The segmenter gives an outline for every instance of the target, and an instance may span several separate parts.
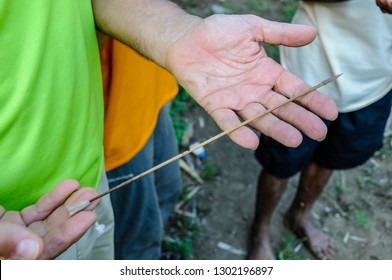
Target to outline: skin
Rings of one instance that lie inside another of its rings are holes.
[[[6,211],[0,207],[0,259],[52,259],[58,256],[81,237],[96,221],[97,217],[93,210],[99,203],[99,201],[92,203],[89,207],[70,218],[66,208],[70,204],[86,199],[90,199],[98,194],[93,188],[80,188],[79,182],[72,180],[62,181],[51,192],[44,196],[35,204],[25,208],[21,211]]]
[[[298,238],[303,240],[306,247],[312,253],[316,259],[331,259],[335,250],[335,246],[331,238],[313,226],[310,220],[310,211],[316,200],[318,198],[332,173],[332,170],[320,167],[314,163],[311,163],[302,171],[298,189],[295,197],[290,207],[286,213],[284,219],[285,224]],[[252,228],[250,249],[248,259],[275,259],[270,240],[270,222],[273,212],[286,188],[288,183],[288,179],[282,179],[262,170],[259,177],[257,193],[255,215]]]
[[[240,118],[247,119],[279,103],[309,87],[306,83],[269,58],[260,43],[298,47],[309,43],[317,36],[313,27],[272,22],[253,15],[215,15],[204,19],[188,14],[172,2],[163,0],[92,0],[93,10],[97,28],[102,32],[126,44],[170,71],[191,95],[212,117],[223,131],[232,128],[240,123]],[[72,217],[68,216],[64,206],[83,198],[93,198],[92,190],[87,188],[76,191],[80,186],[74,181],[66,181],[67,188],[56,188],[48,195],[35,204],[19,212],[3,212],[0,222],[2,233],[0,248],[0,255],[4,258],[54,258],[76,241],[96,220],[95,214],[91,211],[83,211]],[[312,139],[321,140],[326,136],[327,128],[318,116],[331,120],[336,119],[337,109],[333,101],[315,90],[306,96],[251,124],[254,128],[290,147],[298,146],[302,140],[301,130]],[[258,137],[251,129],[244,127],[230,134],[231,139],[245,148],[255,149],[258,144]],[[18,249],[24,237],[31,241],[24,244],[30,244],[33,249],[26,256]],[[19,229],[22,235],[12,235]],[[70,199],[65,201],[74,191],[75,193]],[[320,77],[321,81],[329,77]],[[89,209],[95,207],[95,202]]]
[[[311,209],[327,183],[332,173],[332,170],[321,167],[314,163],[310,163],[302,172],[297,193],[291,206],[288,210],[285,216],[285,225],[294,232],[298,238],[304,240],[304,244],[315,257],[317,259],[331,259],[335,250],[335,246],[331,238],[320,230],[314,227],[310,220],[311,214]]]
[[[320,230],[314,227],[310,220],[310,212],[312,207],[327,183],[333,171],[319,166],[312,162],[307,167],[302,170],[298,189],[295,197],[290,207],[284,217],[284,223],[298,238],[304,240],[305,247],[312,253],[316,259],[331,259],[336,248],[331,238]],[[275,256],[271,246],[270,237],[270,222],[272,214],[287,186],[288,180],[279,178],[271,174],[264,170],[262,170],[259,176],[257,191],[255,214],[251,232],[250,243],[248,259],[274,259]],[[376,0],[376,2],[383,12],[391,12],[392,0]],[[326,0],[321,2],[335,2]]]
[[[376,4],[380,7],[381,11],[384,13],[392,14],[392,0],[376,0]]]
[[[93,0],[93,10],[98,29],[132,47],[170,71],[188,92],[212,117],[223,131],[240,124],[240,119],[247,119],[310,87],[306,83],[269,58],[260,43],[263,42],[276,45],[280,44],[297,47],[310,43],[316,36],[316,30],[309,26],[296,25],[273,22],[251,15],[214,15],[205,19],[189,15],[169,1],[148,0],[144,1],[114,0]],[[318,116],[331,120],[337,117],[336,105],[327,97],[316,91],[302,98],[298,102],[290,104],[261,119],[254,121],[252,126],[263,133],[272,137],[285,145],[292,147],[299,145],[302,140],[300,130],[313,139],[321,140],[326,136],[327,128]],[[258,144],[258,137],[251,129],[244,127],[230,134],[231,139],[245,148],[255,149]],[[129,16],[130,7],[140,12],[133,17]],[[165,21],[165,25],[158,24]]]

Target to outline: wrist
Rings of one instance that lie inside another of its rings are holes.
[[[157,60],[156,62],[171,72],[172,72],[171,64],[173,66],[173,56],[169,55],[170,50],[174,48],[179,40],[185,37],[198,27],[203,20],[202,18],[193,15],[185,14],[182,19],[178,20],[178,23],[176,23],[176,27],[172,28],[168,25],[165,29],[165,35],[160,38],[161,41],[163,37],[165,37],[164,41],[164,45],[161,46],[161,48],[156,48],[157,52],[156,56]]]

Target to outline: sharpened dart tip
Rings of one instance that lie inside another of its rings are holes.
[[[342,75],[343,75],[343,73],[339,73],[341,74],[338,74],[334,76],[329,78],[330,79],[325,80],[323,84],[325,85],[336,80],[337,79]]]
[[[339,73],[341,74],[338,74],[333,77],[335,80],[341,76],[342,74],[343,76],[343,73]]]
[[[68,214],[72,217],[72,216],[86,208],[86,207],[90,205],[90,201],[88,200],[84,200],[79,202],[78,202],[74,204],[68,206],[67,209]]]

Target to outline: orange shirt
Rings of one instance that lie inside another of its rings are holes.
[[[128,47],[117,41],[110,39],[105,48],[101,53],[102,71],[105,97],[105,116],[104,139],[105,165],[106,170],[109,171],[125,163],[141,150],[154,130],[157,120],[159,112],[163,106],[177,94],[178,90],[178,86],[174,77],[165,70],[154,63],[146,59]]]

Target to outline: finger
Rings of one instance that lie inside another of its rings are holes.
[[[85,200],[90,200],[98,195],[98,193],[94,188],[90,187],[84,187],[76,192],[65,202],[64,206],[66,207],[75,203]],[[83,210],[90,210],[90,211],[96,208],[97,206],[101,201],[101,199],[96,199],[86,208]]]
[[[86,232],[96,221],[97,217],[94,211],[95,207],[99,204],[100,200],[94,201],[85,209],[70,217],[67,210],[68,205],[84,200],[89,200],[99,194],[92,188],[87,187],[80,189],[76,192],[61,206],[56,209],[46,220],[33,223],[29,226],[33,231],[38,233],[44,240],[45,244],[45,250],[42,258],[46,258],[49,259],[54,258],[63,252],[82,237]]]
[[[1,221],[8,222],[21,225],[24,226],[26,226],[21,216],[20,212],[14,211],[6,211],[2,216]]]
[[[302,141],[302,134],[295,128],[287,123],[282,121],[271,113],[269,113],[261,117],[250,123],[250,125],[265,135],[270,137],[281,143],[286,146],[291,147],[297,147]],[[253,103],[248,105],[246,109],[238,112],[241,117],[245,119],[250,119],[254,117],[256,111],[256,115],[260,114],[266,111],[266,109],[258,103]]]
[[[323,121],[317,116],[311,112],[293,102],[286,104],[287,100],[284,96],[273,91],[266,93],[266,94],[262,105],[268,109],[277,107],[283,104],[284,105],[272,111],[269,115],[273,114],[283,121],[293,126],[307,135],[311,138],[315,140],[320,140],[324,139],[327,132],[327,128]],[[254,127],[258,129],[258,123],[259,125],[262,121],[264,124],[266,119],[259,119],[254,122]],[[287,125],[284,129],[290,129]],[[286,132],[294,132],[291,129]],[[275,126],[270,128],[275,129]]]
[[[258,137],[252,130],[247,127],[242,127],[237,129],[228,135],[234,142],[243,147],[254,150],[256,149],[259,143]],[[229,109],[218,109],[211,113],[211,116],[222,130],[225,131],[232,129],[238,126],[241,122],[235,112]]]
[[[66,250],[69,246],[78,241],[97,220],[96,212],[91,211],[100,203],[100,199],[93,202],[85,209],[70,217],[66,207],[69,205],[84,200],[88,200],[96,196],[97,192],[92,188],[82,188],[72,195],[72,196],[64,205],[60,207],[49,217],[47,222],[48,232],[44,237],[44,240],[46,245],[44,255],[45,258],[51,259],[56,257]]]
[[[314,91],[296,100],[296,102],[323,118],[329,120],[333,120],[337,118],[338,112],[336,104],[332,100],[332,99],[321,93],[317,91]],[[281,72],[276,81],[274,88],[275,91],[287,97],[296,96],[310,88],[304,81],[295,75],[286,70]],[[327,77],[321,77],[326,79]]]
[[[30,260],[39,258],[42,253],[43,249],[43,243],[41,239],[32,232],[25,227],[11,223],[0,221],[0,258],[13,259],[23,259]]]
[[[64,203],[73,192],[74,192],[81,187],[78,182],[74,180],[65,180],[57,185],[51,192],[41,197],[37,203],[26,208],[22,210],[22,217],[27,226],[34,221],[43,220],[47,217],[58,207]]]
[[[247,20],[248,19],[252,28],[256,41],[263,42],[270,44],[277,45],[282,45],[295,47],[302,46],[308,44],[314,40],[317,34],[316,29],[311,26],[276,22],[267,20],[259,17],[253,16],[248,16]]]
[[[47,259],[52,259],[56,257],[62,253],[81,238],[93,224],[97,221],[97,217],[95,213],[96,212],[84,210],[71,217],[68,216],[68,218],[61,226],[51,227],[43,238],[45,243],[45,249],[42,258]],[[62,212],[63,216],[68,215],[66,212]]]
[[[45,220],[41,221],[37,221],[31,224],[30,228],[34,230],[39,236],[44,237],[50,231],[56,228],[62,227],[69,219],[70,221],[70,216],[67,210],[67,206],[71,204],[79,202],[85,200],[89,200],[94,197],[98,194],[94,189],[89,187],[85,187],[75,192],[65,203],[54,210]],[[97,201],[92,202],[89,206],[81,211],[75,215],[80,214],[91,212],[100,202],[100,200],[95,200]],[[87,215],[90,217],[90,214]],[[95,216],[95,214],[92,215]]]
[[[320,140],[324,139],[327,132],[327,129],[323,121],[313,113],[293,102],[266,114],[269,115],[252,122],[251,126],[263,133],[270,136],[276,140],[287,146],[292,147],[297,147],[302,139],[301,133],[297,130],[299,130],[306,134],[311,138],[315,140]],[[230,91],[224,91],[210,95],[205,107],[209,111],[220,106],[226,109],[231,109],[237,111],[244,120],[251,119],[260,113],[263,108],[274,108],[287,102],[287,97],[270,90],[270,86],[263,86],[245,85],[240,89],[230,88]],[[226,121],[221,118],[220,123]],[[279,118],[273,118],[272,115],[275,115]],[[234,127],[234,123],[232,123],[230,128]],[[258,102],[261,106],[255,106]],[[306,90],[310,87],[306,85]],[[220,97],[225,96],[224,100]],[[284,122],[288,123],[285,126]],[[275,128],[277,131],[273,131]]]

